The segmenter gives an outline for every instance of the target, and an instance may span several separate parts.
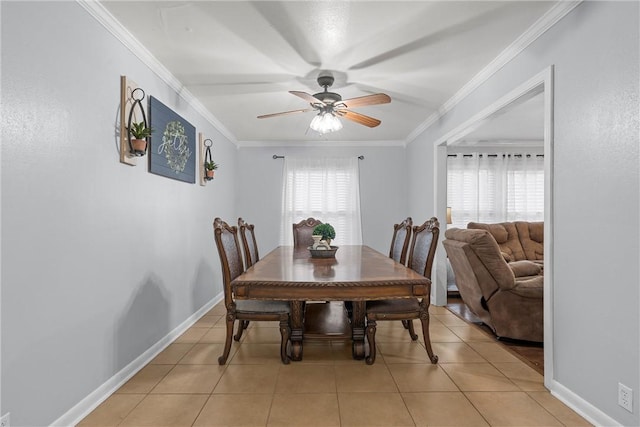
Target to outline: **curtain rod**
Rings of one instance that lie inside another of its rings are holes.
[[[275,154],[271,157],[274,159],[284,159],[285,157],[286,156],[276,155]],[[359,155],[361,156],[358,156],[359,161],[360,160],[364,160],[364,156],[363,155]]]
[[[502,154],[502,157],[526,157],[528,158],[532,156],[532,154]],[[500,155],[496,154],[478,154],[479,157],[482,157],[486,155],[488,157],[497,157]],[[466,157],[473,157],[473,154],[460,154],[461,156]],[[459,155],[457,154],[449,154],[446,156],[451,157],[456,157]],[[534,156],[539,157],[544,157],[544,154],[537,154]]]

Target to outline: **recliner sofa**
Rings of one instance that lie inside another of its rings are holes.
[[[542,243],[536,240],[541,234],[542,223],[529,223],[521,222],[517,229],[515,223],[487,224],[470,223],[468,229],[453,228],[446,231],[443,243],[453,270],[457,286],[461,297],[470,310],[492,329],[497,337],[539,342],[543,342],[543,268]],[[527,251],[520,242],[520,228],[526,238],[532,241],[525,243]],[[495,232],[501,243],[494,237]]]

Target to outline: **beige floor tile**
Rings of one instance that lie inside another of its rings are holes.
[[[357,365],[337,364],[335,366],[336,383],[338,392],[398,392],[398,389],[392,376],[385,364],[381,364],[367,365],[363,362]]]
[[[218,365],[218,357],[222,355],[224,350],[224,344],[220,343],[197,343],[190,350],[179,362],[179,364],[213,364]],[[233,346],[230,351],[229,358],[233,357],[237,347]]]
[[[296,364],[292,363],[286,366],[282,366],[278,375],[275,392],[283,394],[302,393],[336,393],[336,385],[335,374],[333,365],[312,364]]]
[[[482,363],[487,361],[484,358],[466,343],[462,342],[432,342],[432,347],[433,351],[439,358],[438,363],[442,364],[451,363]]]
[[[513,382],[523,391],[546,391],[544,384],[544,377],[532,368],[522,362],[518,362],[514,363],[491,363]]]
[[[259,344],[270,343],[274,344],[279,344],[281,341],[281,336],[280,329],[278,328],[254,327],[256,328],[251,328],[244,332],[243,343]]]
[[[496,338],[486,333],[485,333],[477,327],[472,325],[467,325],[463,326],[449,326],[450,331],[460,338],[465,341],[483,341],[494,342]]]
[[[381,328],[377,327],[375,339],[377,343],[386,342],[410,342],[412,341],[407,330],[403,328]],[[422,331],[420,326],[416,323],[415,327],[417,327],[415,331],[419,336],[422,336]],[[379,325],[383,322],[378,322],[377,325]]]
[[[194,424],[194,427],[202,427],[206,426],[217,427],[241,427],[266,426],[272,401],[272,394],[213,394],[208,400]]]
[[[334,356],[331,341],[323,341],[317,340],[315,341],[305,341],[303,345],[303,358],[301,361],[293,362],[291,363],[300,364],[326,364],[332,365]]]
[[[167,394],[190,393],[211,393],[225,370],[226,366],[221,366],[217,365],[176,365],[158,384],[150,393],[157,394],[163,393]]]
[[[274,364],[272,363],[283,364],[280,355],[280,344],[259,344],[243,343],[238,349],[228,363],[231,364]]]
[[[481,415],[461,392],[423,392],[421,393],[403,393],[402,397],[407,407],[417,426],[440,426],[461,427],[490,426]]]
[[[371,393],[338,393],[338,398],[340,409],[341,427],[355,427],[359,426],[366,427],[386,427],[391,426],[398,427],[415,425],[407,408],[399,393],[369,392]]]
[[[452,331],[452,326],[451,328],[439,323],[431,324],[429,329],[431,342],[461,342],[462,338],[453,332]],[[424,342],[421,329],[415,332],[418,334],[420,341]]]
[[[152,427],[169,426],[191,426],[207,400],[208,395],[188,394],[182,394],[178,395],[168,394],[163,395],[148,395],[122,422],[121,426],[134,426],[139,427],[148,426]]]
[[[199,319],[192,327],[210,328],[223,316],[219,315],[205,315]]]
[[[178,363],[181,358],[193,347],[194,343],[172,343],[155,357],[150,363],[153,364],[174,364]]]
[[[388,367],[393,377],[400,392],[414,392],[437,391],[459,391],[458,388],[443,370],[440,366],[430,364],[390,364]]]
[[[280,367],[280,365],[229,365],[220,379],[213,392],[214,394],[225,393],[258,393],[262,394],[265,393],[270,394],[274,393]]]
[[[352,345],[351,341],[331,341],[332,348],[333,360],[335,364],[361,365],[365,363],[364,360],[357,360],[353,358]],[[368,354],[369,348],[368,344],[365,340],[365,355]],[[382,362],[382,355],[378,353],[377,361],[379,358]]]
[[[97,407],[94,411],[77,425],[79,427],[101,426],[103,427],[119,425],[124,419],[146,396],[145,394],[114,394]]]
[[[223,302],[221,302],[215,306],[205,314],[208,315],[216,315],[221,316],[226,315],[226,309]]]
[[[470,346],[483,357],[490,362],[505,363],[514,363],[521,361],[508,350],[504,348],[501,344],[489,342],[479,342],[468,342],[469,347]]]
[[[173,367],[173,365],[150,365],[152,364],[146,366],[142,369],[117,390],[117,393],[126,393],[124,394],[133,393],[149,393],[166,375]]]
[[[207,331],[207,329],[203,328],[191,327],[180,336],[173,342],[178,343],[197,343]]]
[[[443,324],[447,326],[466,326],[469,324],[450,312],[443,314],[435,314],[429,317],[432,319],[438,320]]]
[[[529,426],[542,426],[546,427],[561,426],[563,425],[546,410],[527,394],[523,392],[469,392],[465,394],[476,408],[483,416],[487,420],[491,426],[516,426],[520,427]]]
[[[444,364],[440,365],[461,391],[517,391],[520,389],[492,365],[488,363],[463,363],[459,364]]]
[[[535,391],[527,393],[549,412],[553,415],[566,426],[575,427],[593,426],[590,423],[575,412],[559,400],[553,396],[547,391]]]
[[[200,338],[199,343],[225,343],[226,339],[226,328],[221,328],[213,327],[208,329],[204,335]],[[240,345],[236,341],[232,339],[233,345]]]
[[[429,313],[432,314],[439,314],[448,315],[452,313],[444,306],[429,305]]]
[[[313,394],[275,394],[273,400],[267,426],[272,427],[283,427],[287,426],[296,427],[302,426],[309,427],[322,427],[340,426],[340,420],[338,402],[336,393],[315,393]]]
[[[424,346],[422,343],[415,341],[410,341],[408,342],[400,343],[394,342],[380,343],[376,343],[380,354],[384,357],[384,362],[388,364],[399,363],[430,363],[428,355]]]

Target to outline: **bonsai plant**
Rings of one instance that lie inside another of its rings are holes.
[[[214,171],[218,168],[218,164],[217,164],[213,161],[205,161],[204,165],[205,167],[205,179],[210,180],[214,178]]]
[[[150,137],[153,131],[153,129],[145,125],[145,122],[141,122],[135,123],[135,122],[127,129],[133,138],[131,140],[131,144],[134,154],[143,155],[146,151],[146,145],[147,143],[146,138]]]
[[[325,240],[330,246],[331,240],[335,238],[335,230],[333,226],[328,223],[323,223],[325,224],[320,224],[315,227],[312,233],[314,235],[321,235],[323,240]]]

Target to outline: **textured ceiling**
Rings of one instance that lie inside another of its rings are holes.
[[[486,1],[386,1],[313,1],[257,2],[237,1],[102,1],[103,6],[169,70],[212,114],[237,141],[403,141],[481,70],[556,3],[549,1],[490,2]],[[287,91],[294,90],[312,94],[321,91],[315,79],[322,70],[330,70],[336,79],[332,89],[346,99],[382,92],[392,96],[391,104],[353,108],[357,112],[381,119],[381,126],[370,128],[343,119],[344,129],[321,136],[308,128],[314,112],[257,120],[258,115],[306,108],[310,105]]]

